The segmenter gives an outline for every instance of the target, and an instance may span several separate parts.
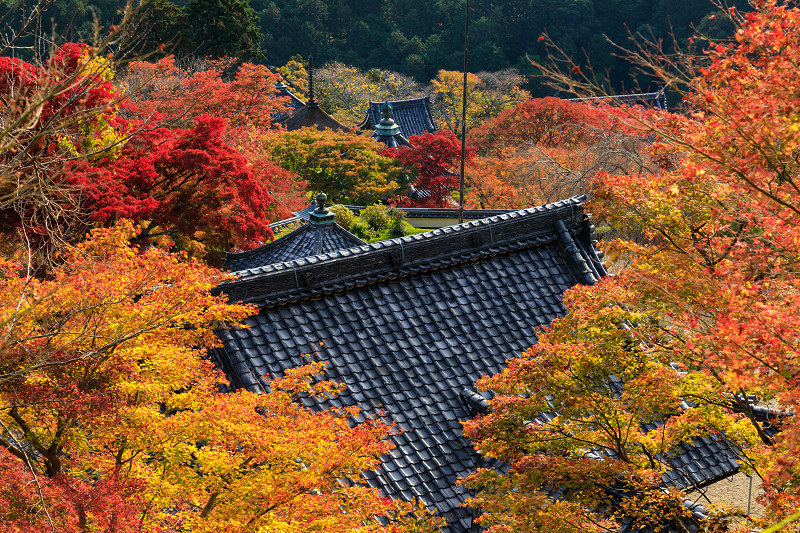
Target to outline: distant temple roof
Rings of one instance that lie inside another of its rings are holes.
[[[389,148],[396,148],[402,146],[412,146],[406,136],[403,135],[399,126],[393,119],[393,105],[387,100],[380,108],[382,117],[379,123],[374,126],[373,138],[379,142],[383,143]]]
[[[281,80],[275,83],[275,88],[281,97],[288,97],[288,101],[287,104],[289,108],[288,112],[276,113],[273,117],[273,122],[282,122],[289,118],[294,112],[306,105],[306,103],[301,100],[289,90],[288,86]]]
[[[309,223],[301,225],[298,229],[272,242],[255,249],[240,253],[228,253],[225,262],[230,270],[237,271],[256,268],[276,263],[280,263],[308,257],[365,244],[365,242],[352,234],[335,222],[334,214],[325,207],[326,196],[321,193],[317,197],[316,202],[303,211]]]
[[[420,98],[404,100],[390,101],[392,108],[392,118],[399,128],[399,132],[406,138],[413,136],[435,131],[438,129],[434,121],[431,109],[430,96]],[[376,102],[370,101],[366,117],[358,126],[358,130],[374,130],[380,124],[382,117],[381,108],[385,102]]]
[[[313,127],[319,130],[348,131],[352,129],[343,125],[320,108],[319,103],[316,101],[314,93],[313,68],[313,59],[309,58],[309,97],[307,102],[303,106],[296,109],[293,114],[281,122],[289,132],[305,127]]]
[[[305,106],[296,111],[282,123],[288,131],[293,131],[305,127],[313,127],[320,130],[347,131],[351,130],[337,121],[320,108],[316,101],[310,100]]]
[[[579,98],[572,98],[567,100],[573,102],[579,102],[600,101],[607,100],[611,102],[629,105],[642,105],[646,107],[651,107],[659,109],[667,110],[665,87],[663,87],[655,92],[632,94],[627,94],[606,96]]]

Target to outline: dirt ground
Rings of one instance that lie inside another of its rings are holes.
[[[689,497],[694,501],[703,505],[707,505],[711,502],[737,507],[746,513],[748,509],[748,494],[750,501],[750,516],[761,517],[764,513],[764,508],[756,502],[756,498],[762,494],[760,480],[757,476],[752,479],[752,489],[750,489],[750,478],[741,473],[718,482],[702,490],[689,493]]]

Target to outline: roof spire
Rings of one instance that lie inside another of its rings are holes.
[[[309,64],[308,81],[309,79],[308,88],[309,96],[307,104],[312,104],[316,103],[314,95],[314,82],[313,77],[314,73],[313,60],[313,56],[309,55]]]
[[[316,199],[317,209],[309,214],[309,220],[311,223],[322,224],[329,224],[334,222],[335,218],[335,213],[331,212],[326,206],[327,200],[327,195],[321,192],[316,195]]]
[[[393,105],[387,100],[380,108],[382,117],[381,121],[375,127],[374,131],[376,136],[392,136],[398,134],[400,131],[400,127],[395,122],[392,117],[393,111]]]

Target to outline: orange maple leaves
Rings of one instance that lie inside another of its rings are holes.
[[[64,262],[46,281],[33,278],[13,262],[2,261],[0,281],[0,356],[0,467],[7,482],[0,490],[0,517],[12,532],[48,527],[67,532],[113,526],[115,531],[254,531],[266,529],[285,531],[390,531],[404,520],[428,520],[413,504],[389,501],[376,490],[361,486],[360,472],[379,466],[379,457],[392,447],[385,438],[394,430],[377,418],[353,425],[356,408],[310,411],[297,402],[298,395],[336,394],[340,386],[319,379],[325,364],[315,362],[271,383],[270,393],[221,392],[227,381],[206,357],[206,349],[217,341],[212,329],[235,323],[254,311],[208,293],[225,276],[197,262],[153,248],[141,251],[129,247],[132,225],[125,222],[112,229],[96,230],[88,241],[65,253]],[[401,521],[382,527],[376,516],[390,516]]]

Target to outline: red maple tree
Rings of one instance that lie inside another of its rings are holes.
[[[411,147],[387,148],[380,151],[382,155],[396,159],[400,164],[410,169],[413,175],[411,184],[417,192],[416,197],[398,196],[391,200],[392,204],[409,207],[454,207],[451,198],[452,191],[458,188],[459,182],[458,172],[461,154],[461,142],[452,131],[440,130],[410,137]],[[474,149],[468,145],[465,159],[466,163],[471,163],[475,154]]]

